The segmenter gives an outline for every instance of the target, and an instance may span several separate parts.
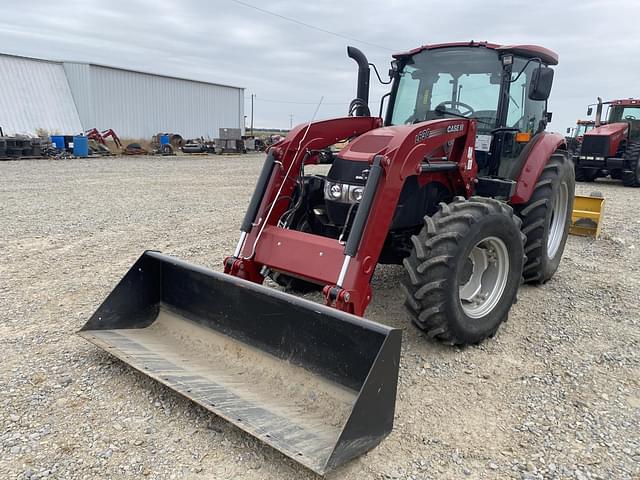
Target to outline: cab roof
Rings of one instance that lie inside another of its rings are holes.
[[[605,104],[617,105],[622,106],[640,106],[640,99],[629,98],[627,99],[612,100],[607,102],[602,102]]]
[[[394,58],[401,58],[413,55],[425,50],[433,50],[451,47],[471,47],[492,49],[498,51],[498,53],[508,53],[529,58],[539,57],[542,62],[548,65],[558,65],[558,54],[544,47],[533,45],[524,44],[512,45],[503,45],[486,42],[477,42],[471,41],[469,42],[458,42],[434,44],[424,45],[411,50],[393,55]]]

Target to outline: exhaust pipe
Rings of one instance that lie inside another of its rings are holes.
[[[597,102],[598,100],[597,106],[595,120],[595,126],[596,128],[600,126],[601,125],[601,121],[603,104],[602,99],[601,97],[597,97]]]
[[[355,47],[347,46],[347,55],[354,60],[358,65],[357,94],[357,98],[363,101],[368,107],[369,94],[370,70],[368,61],[364,53]],[[361,105],[356,108],[355,112],[356,116],[365,116],[368,109]]]

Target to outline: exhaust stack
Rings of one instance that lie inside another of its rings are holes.
[[[602,114],[603,102],[601,97],[597,97],[597,102],[598,100],[597,106],[595,120],[595,126],[596,128],[600,126],[601,126],[601,120]]]
[[[347,46],[347,55],[354,60],[358,65],[357,94],[357,98],[361,100],[368,105],[369,97],[370,67],[367,59],[364,53],[360,50],[351,46]],[[363,106],[358,106],[355,112],[356,116],[366,116],[365,109]]]

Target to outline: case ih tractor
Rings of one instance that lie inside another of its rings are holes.
[[[566,132],[569,136],[565,137],[567,142],[567,149],[571,155],[576,155],[579,153],[583,138],[586,133],[594,128],[595,128],[595,120],[577,120],[576,127],[572,128],[568,127]]]
[[[579,152],[574,158],[576,180],[590,182],[599,177],[611,176],[611,178],[621,180],[625,186],[640,187],[640,100],[636,99],[613,100],[608,102],[604,102],[598,98],[595,122],[595,128],[585,134]],[[606,118],[606,122],[602,122],[602,113],[603,105],[608,105],[608,112]],[[587,112],[589,116],[592,112],[592,105]]]
[[[284,139],[270,147],[245,216],[235,253],[224,261],[224,273],[214,272],[156,252],[145,252],[79,333],[124,361],[231,422],[320,474],[373,448],[392,430],[400,352],[400,330],[362,319],[373,295],[370,281],[380,263],[402,264],[406,271],[402,287],[409,319],[429,337],[454,345],[475,344],[493,335],[509,313],[522,280],[539,284],[549,280],[558,267],[567,236],[574,195],[574,170],[562,135],[546,132],[547,105],[558,55],[542,47],[469,42],[425,46],[393,56],[386,114],[371,115],[369,104],[369,64],[363,53],[349,46],[348,54],[359,66],[357,95],[347,117],[312,122],[295,127]],[[261,284],[269,277],[291,290],[321,290],[325,306]],[[335,154],[327,148],[347,139],[348,144]]]

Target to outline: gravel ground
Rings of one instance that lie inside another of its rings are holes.
[[[144,249],[155,249],[220,270],[222,258],[234,249],[238,227],[263,159],[259,155],[239,157],[153,158],[3,162],[0,169],[0,478],[314,479],[315,475],[253,438],[128,367],[74,335]],[[586,194],[597,188],[608,199],[602,239],[570,237],[560,268],[553,280],[541,287],[524,287],[509,319],[495,338],[471,348],[448,348],[426,340],[405,319],[399,282],[403,273],[401,267],[382,267],[374,280],[374,300],[367,313],[370,319],[405,329],[395,429],[378,448],[333,473],[329,478],[432,479],[440,478],[591,479],[640,479],[640,221],[636,213],[640,192],[609,181],[595,185],[579,184],[578,193]]]

